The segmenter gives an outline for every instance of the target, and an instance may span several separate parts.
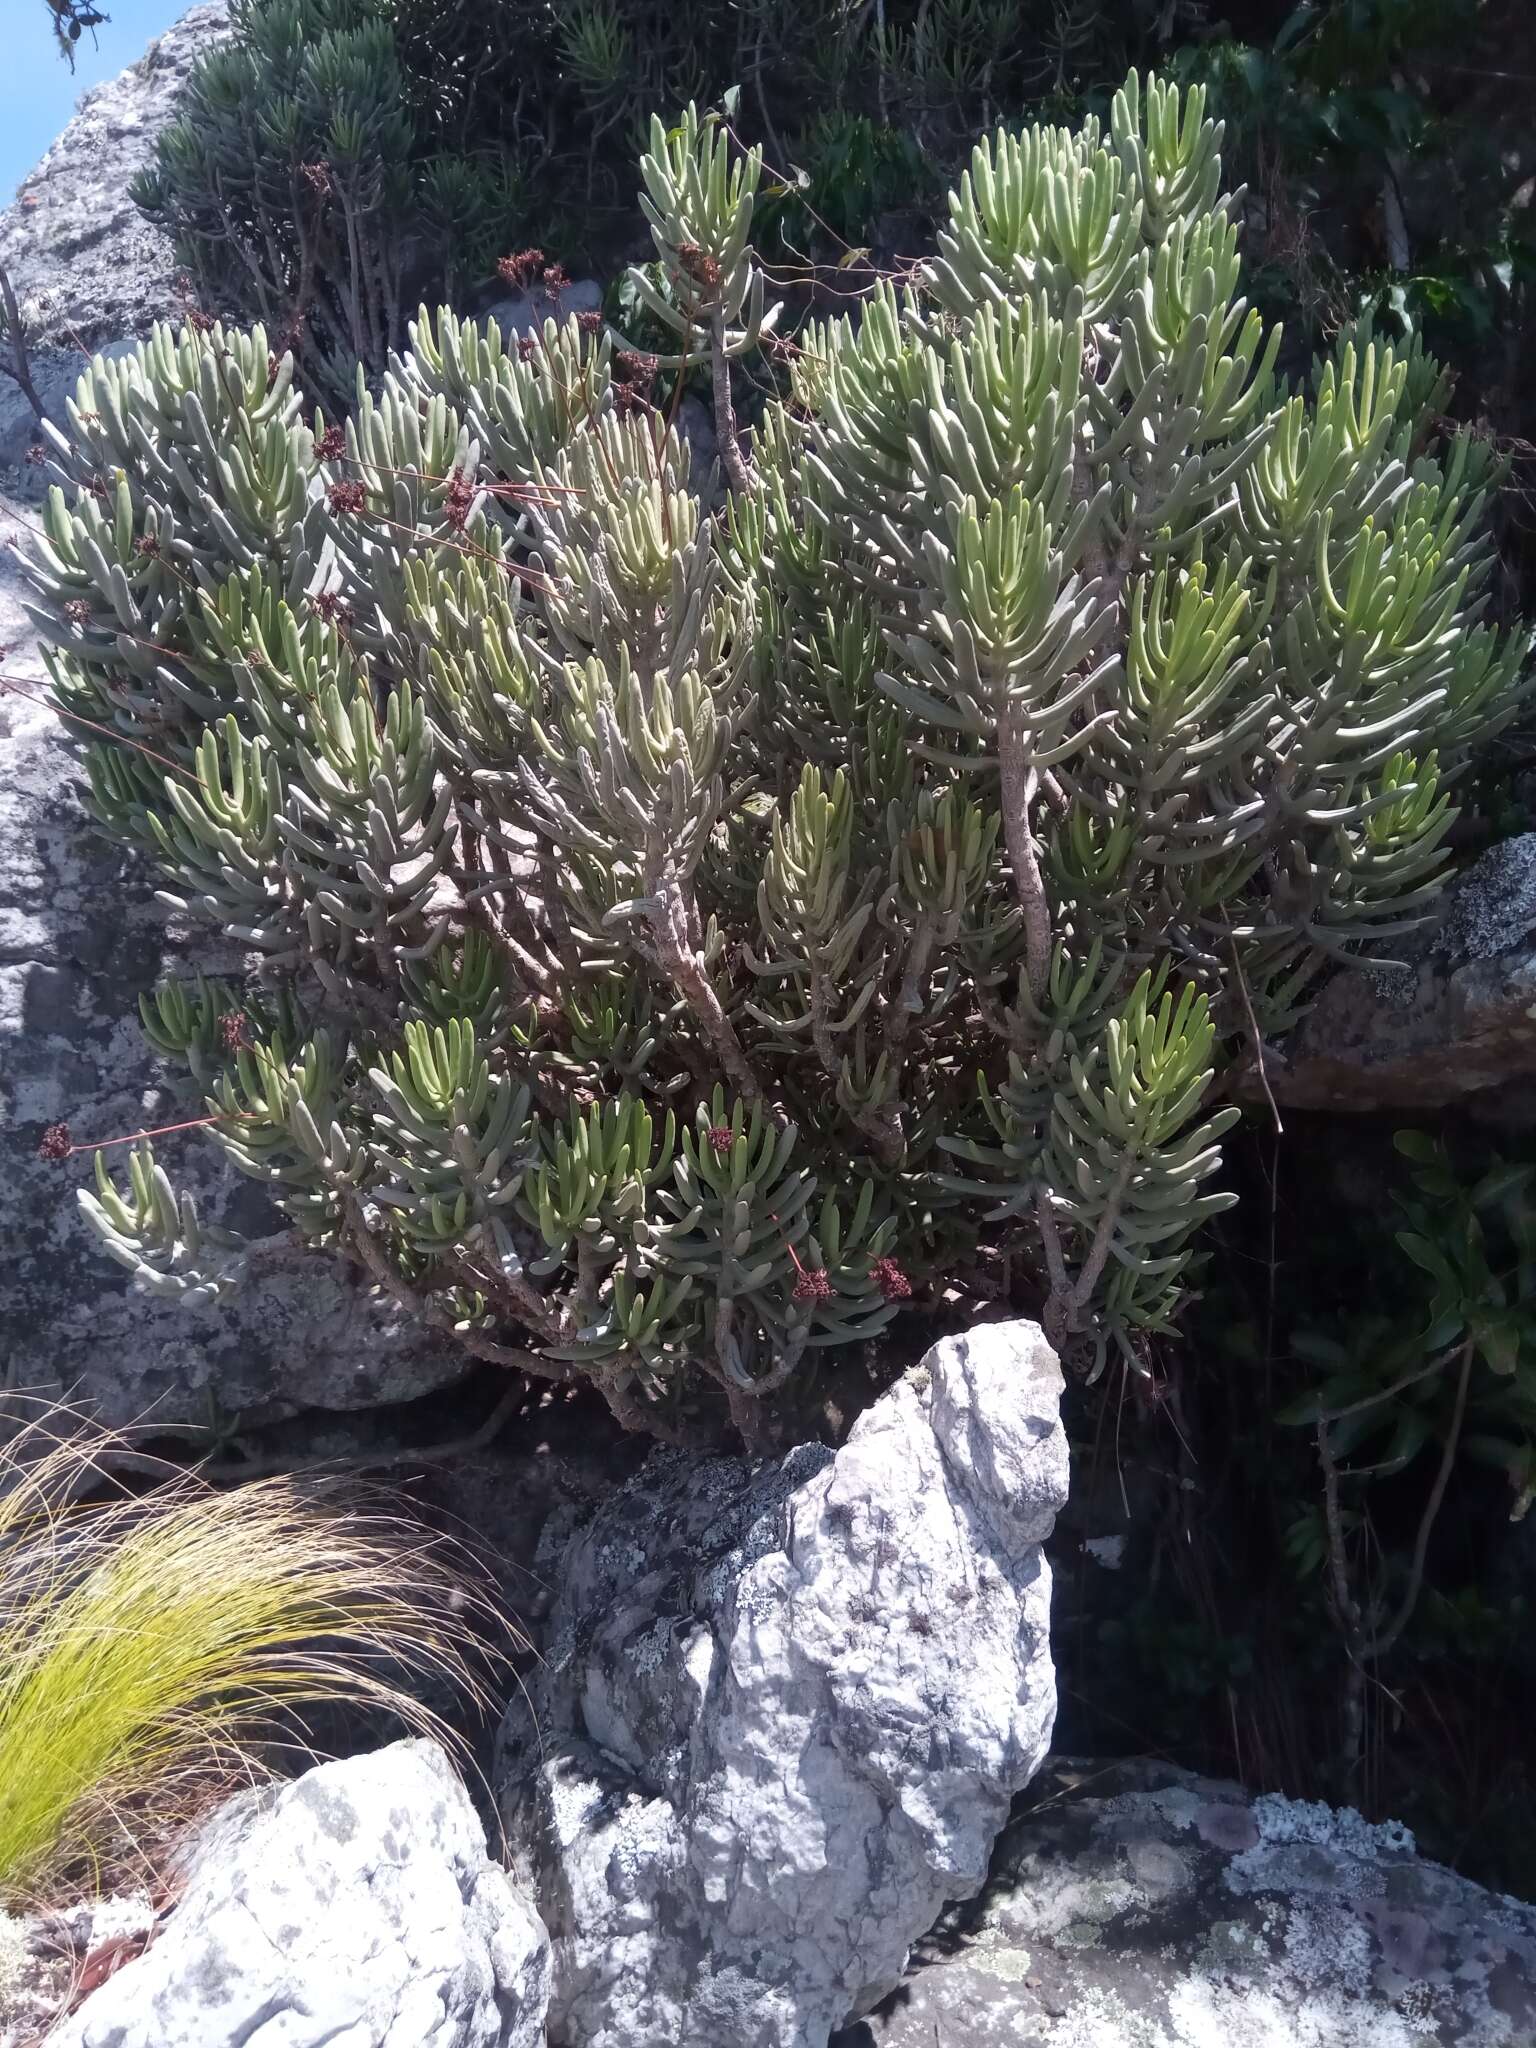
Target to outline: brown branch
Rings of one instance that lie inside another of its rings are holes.
[[[1319,1422],[1316,1436],[1324,1486],[1324,1514],[1333,1597],[1348,1664],[1344,1703],[1344,1732],[1341,1782],[1345,1792],[1352,1789],[1359,1767],[1363,1738],[1365,1687],[1365,1663],[1360,1611],[1350,1588],[1339,1488],[1339,1472],[1328,1437],[1328,1424]]]
[[[17,301],[6,269],[0,264],[0,303],[4,310],[6,332],[11,344],[11,363],[4,365],[19,386],[40,423],[46,419],[45,409],[32,379],[23,325]]]
[[[200,1477],[215,1486],[233,1486],[258,1478],[379,1471],[439,1462],[446,1459],[466,1456],[490,1446],[527,1394],[525,1388],[515,1381],[507,1387],[484,1422],[477,1429],[461,1437],[425,1446],[394,1447],[338,1457],[294,1460],[273,1457],[219,1465],[205,1464],[197,1468]]]
[[[1074,1314],[1085,1305],[1106,1264],[1112,1246],[1114,1229],[1119,1217],[1124,1196],[1134,1169],[1134,1158],[1128,1155],[1117,1171],[1087,1256],[1072,1290],[1071,1304]]]
[[[724,350],[724,312],[717,307],[712,316],[710,332],[710,353],[714,419],[721,457],[731,489],[738,495],[748,495],[756,489],[756,476],[741,444],[731,387],[729,360]],[[680,386],[684,373],[680,368],[678,376]]]
[[[346,1220],[344,1241],[353,1248],[372,1278],[399,1304],[433,1328],[450,1336],[474,1357],[547,1381],[566,1384],[573,1376],[569,1366],[540,1357],[524,1348],[502,1345],[461,1324],[403,1277],[392,1264],[366,1223],[360,1199],[350,1191],[341,1197]]]
[[[1048,983],[1053,940],[1050,912],[1032,825],[1032,813],[1039,779],[1032,763],[1024,715],[1016,703],[1008,702],[996,720],[1004,838],[1018,898],[1024,915],[1025,971],[1029,991],[1037,1002],[1044,997]]]
[[[1257,1067],[1260,1083],[1268,1103],[1276,1136],[1283,1134],[1283,1125],[1267,1072],[1266,1049],[1260,1032],[1254,1007],[1229,917],[1223,911],[1223,919],[1226,925],[1234,972],[1242,999],[1249,1027],[1253,1057]]]
[[[687,939],[690,924],[689,905],[678,882],[655,877],[648,919],[658,963],[705,1030],[725,1073],[741,1098],[769,1112],[761,1086],[703,964]]]
[[[1476,1340],[1469,1334],[1459,1348],[1459,1372],[1452,1416],[1433,1486],[1417,1529],[1407,1585],[1394,1618],[1385,1633],[1372,1639],[1372,1658],[1380,1660],[1396,1645],[1416,1608],[1421,1593],[1430,1538],[1443,1501],[1458,1450],[1465,1416]]]

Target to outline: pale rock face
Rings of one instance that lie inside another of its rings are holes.
[[[143,1955],[119,1970],[49,2037],[55,2048],[240,2048],[257,2041],[302,2048],[542,2048],[548,1984],[548,1942],[537,1916],[502,1869],[487,1859],[484,1833],[461,1783],[437,1745],[415,1740],[315,1769],[278,1791],[241,1796],[199,1838],[178,1904]]]
[[[1015,1321],[945,1340],[862,1416],[839,1452],[806,1445],[778,1463],[698,1462],[659,1452],[546,1570],[558,1587],[548,1648],[529,1704],[509,1712],[497,1780],[504,1814],[555,1944],[550,2036],[554,2048],[823,2048],[832,2029],[888,1992],[944,1901],[976,1892],[1011,1801],[1044,1759],[1056,1706],[1049,1650],[1049,1572],[1040,1547],[1067,1492],[1067,1452],[1057,1413],[1062,1376],[1037,1326]]]
[[[86,352],[121,345],[176,312],[176,259],[171,239],[142,216],[129,195],[130,179],[151,164],[157,136],[194,61],[228,31],[228,0],[204,0],[154,40],[137,63],[83,95],[74,116],[20,188],[15,203],[0,215],[0,261],[10,277],[32,344],[32,376],[50,416],[61,424]],[[15,466],[38,436],[34,416],[15,383],[0,374],[0,467]]]

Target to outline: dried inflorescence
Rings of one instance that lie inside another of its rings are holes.
[[[733,415],[731,366],[773,331],[750,231],[761,162],[697,115],[654,133],[643,171],[658,268],[634,283],[673,353],[630,350],[599,321],[554,318],[513,346],[497,327],[420,314],[406,350],[341,428],[306,426],[287,360],[273,382],[263,333],[166,334],[84,378],[75,503],[54,499],[33,579],[69,632],[50,657],[63,707],[110,738],[89,750],[97,813],[160,860],[170,895],[264,961],[262,993],[168,986],[144,1012],[155,1045],[188,1061],[233,1161],[274,1189],[292,1225],[474,1355],[558,1379],[588,1374],[624,1421],[683,1437],[721,1408],[749,1435],[781,1408],[813,1350],[867,1341],[914,1302],[995,1295],[999,1270],[1063,1348],[1138,1365],[1175,1319],[1233,1109],[1211,1106],[1217,1073],[1295,1016],[1329,963],[1435,915],[1453,782],[1524,691],[1523,646],[1484,623],[1486,450],[1441,426],[1443,381],[1424,357],[1349,333],[1303,389],[1276,380],[1277,341],[1242,298],[1237,236],[1201,98],[1131,79],[1105,125],[991,138],[954,195],[936,259],[850,316],[806,326],[748,446]],[[87,1208],[113,1254],[159,1291],[208,1300],[241,1284],[245,1248],[202,1223],[146,1148],[122,1190],[102,1168]],[[718,518],[651,381],[706,368],[732,502]],[[198,581],[144,572],[141,539],[171,534]],[[549,290],[552,265],[535,249],[507,259],[507,282]]]

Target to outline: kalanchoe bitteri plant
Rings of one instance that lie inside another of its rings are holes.
[[[1139,1363],[1176,1314],[1233,1108],[1216,1106],[1216,1075],[1291,1020],[1321,971],[1434,915],[1455,777],[1516,704],[1524,649],[1483,622],[1485,452],[1466,435],[1434,440],[1436,373],[1377,342],[1345,339],[1304,390],[1276,382],[1276,341],[1241,298],[1237,234],[1201,99],[1129,78],[1107,127],[999,134],[976,149],[932,263],[788,346],[787,388],[740,446],[728,364],[769,322],[750,240],[758,169],[705,120],[654,133],[644,181],[679,367],[710,366],[733,490],[712,516],[677,432],[648,406],[615,337],[552,321],[528,346],[440,312],[342,426],[310,421],[264,333],[169,332],[84,377],[32,569],[62,709],[115,735],[87,751],[97,814],[159,859],[168,894],[255,954],[266,993],[168,986],[144,1021],[200,1082],[212,1135],[318,1249],[347,1258],[471,1355],[594,1382],[624,1420],[685,1437],[721,1402],[754,1438],[815,1350],[861,1341],[950,1288],[1034,1300],[1063,1350]],[[161,1292],[236,1286],[248,1252],[198,1220],[146,1147],[125,1190],[101,1167],[85,1206],[114,1255]]]

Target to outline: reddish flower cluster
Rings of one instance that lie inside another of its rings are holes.
[[[66,602],[63,607],[64,614],[73,622],[82,626],[89,623],[92,615],[92,607],[85,598],[76,598]]]
[[[801,1267],[791,1297],[798,1302],[813,1302],[825,1300],[831,1297],[834,1290],[826,1269]]]
[[[730,1126],[722,1124],[710,1127],[707,1135],[710,1143],[717,1156],[727,1156],[732,1150],[734,1139]]]
[[[361,515],[366,509],[366,487],[359,481],[342,481],[330,485],[327,494],[328,503],[332,513]]]
[[[157,558],[161,552],[161,546],[157,537],[152,534],[141,535],[135,542],[134,551],[136,555],[146,558]]]
[[[333,188],[331,165],[324,161],[300,164],[300,173],[317,196],[323,198],[331,196]]]
[[[220,1016],[218,1028],[220,1041],[225,1051],[233,1053],[248,1047],[251,1043],[248,1021],[242,1012],[232,1011]]]
[[[322,619],[341,628],[349,627],[355,618],[352,608],[336,591],[324,591],[312,598],[311,605],[314,612]]]
[[[913,1292],[911,1281],[894,1257],[887,1255],[872,1261],[871,1276],[887,1300],[893,1301],[909,1299]]]
[[[48,459],[48,451],[42,443],[33,443],[27,449],[25,459],[27,466],[38,467],[44,464]]]
[[[679,264],[686,275],[712,293],[721,285],[723,273],[719,261],[693,242],[678,245],[677,256]]]
[[[38,1159],[56,1161],[68,1158],[72,1150],[71,1132],[68,1123],[58,1122],[44,1129],[37,1151]]]
[[[332,424],[315,440],[314,451],[317,461],[332,462],[342,458],[346,451],[346,440],[343,428],[339,425]]]
[[[173,282],[173,293],[178,303],[183,321],[197,333],[206,333],[216,325],[214,317],[200,309],[196,299],[196,288],[189,274],[183,272]]]
[[[657,356],[648,353],[625,349],[617,351],[613,363],[616,402],[620,414],[629,413],[648,403],[659,368]]]
[[[530,247],[514,254],[502,257],[497,264],[497,271],[502,280],[514,289],[522,290],[527,288],[536,276],[541,275],[547,267],[547,258],[541,249]]]
[[[462,533],[477,494],[470,480],[456,467],[449,477],[444,502],[444,518],[450,530]]]
[[[576,314],[576,322],[579,332],[589,336],[595,336],[601,332],[604,324],[601,313],[594,310],[587,310]]]

